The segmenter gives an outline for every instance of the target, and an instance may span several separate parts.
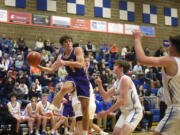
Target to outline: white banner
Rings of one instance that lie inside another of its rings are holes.
[[[52,25],[57,27],[61,27],[70,28],[70,18],[68,17],[52,16]]]
[[[139,25],[135,25],[125,24],[125,34],[129,34],[132,35],[133,30],[137,30],[141,28],[140,27]]]
[[[0,10],[0,21],[3,22],[7,22],[7,10]]]
[[[90,23],[91,27],[91,31],[96,31],[103,32],[107,32],[107,23],[105,21],[101,21],[91,20],[91,25]]]
[[[123,34],[124,30],[124,25],[122,24],[112,23],[108,23],[108,32],[112,33]]]

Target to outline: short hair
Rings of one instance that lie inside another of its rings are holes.
[[[62,36],[59,41],[60,44],[62,45],[64,41],[68,40],[69,38],[72,42],[73,41],[72,37],[71,37],[67,35],[63,36]]]
[[[31,101],[35,100],[36,103],[37,101],[37,97],[33,97],[32,96]]]
[[[170,41],[176,48],[178,53],[180,53],[180,35],[176,35],[178,36],[170,36],[169,41],[170,39]]]
[[[47,97],[49,95],[45,93],[44,94],[43,92],[42,97]]]
[[[115,63],[114,63],[116,66],[123,67],[123,72],[126,73],[129,71],[130,67],[130,65],[127,61],[123,60],[115,60]]]

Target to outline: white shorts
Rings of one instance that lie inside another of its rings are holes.
[[[142,110],[133,110],[131,111],[127,114],[123,114],[123,113],[121,114],[115,126],[115,127],[120,128],[121,128],[125,125],[128,125],[132,130],[133,132],[141,120],[143,116],[143,114]]]
[[[180,124],[180,107],[175,107],[171,106],[167,108],[164,118],[162,119],[156,128],[155,131],[161,133],[163,135],[180,135],[180,126],[179,128]]]
[[[96,110],[96,106],[95,102],[90,101],[89,106],[89,119],[94,119],[94,115]],[[75,118],[82,116],[83,116],[81,109],[81,103],[76,103],[78,104],[73,105],[73,109],[75,113]]]
[[[95,102],[91,101],[90,100],[89,107],[89,119],[93,120],[94,118],[95,113],[96,109],[96,105]]]

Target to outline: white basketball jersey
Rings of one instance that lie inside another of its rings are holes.
[[[176,61],[178,70],[175,76],[170,76],[165,73],[164,68],[162,68],[162,79],[164,90],[165,101],[168,106],[170,105],[174,105],[180,107],[180,58],[174,57],[174,58]]]
[[[38,105],[41,105],[43,109],[43,112],[48,112],[48,108],[50,104],[47,100],[45,107],[44,105],[43,107],[42,101],[40,101],[39,100]]]
[[[16,115],[18,115],[19,110],[20,106],[20,105],[21,104],[16,101],[14,108],[11,102],[7,103],[9,104],[13,114]]]
[[[61,103],[58,108],[57,106],[56,109],[56,110],[58,114],[62,114],[63,109],[63,105]]]
[[[135,109],[142,110],[142,107],[139,100],[139,96],[138,96],[136,88],[133,82],[131,81],[132,82],[128,92],[127,96],[125,100],[125,104],[122,106],[120,106],[120,109],[122,113],[126,113],[130,112],[130,111]],[[116,80],[115,84],[114,82],[115,93],[118,95],[122,94],[120,92],[120,87],[122,78],[127,77],[130,79],[131,78],[125,75],[123,76],[122,76],[120,80]]]

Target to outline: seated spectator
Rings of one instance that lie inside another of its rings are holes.
[[[51,54],[54,58],[56,60],[60,54],[60,52],[59,48],[55,47],[55,51]]]
[[[44,49],[42,49],[41,56],[42,60],[46,62],[48,62],[49,58],[49,52]]]
[[[145,77],[147,78],[145,79],[149,81],[146,81],[149,83],[151,88],[160,87],[160,82],[157,77],[157,74],[153,71],[153,67],[150,67],[149,69],[149,73],[148,71]]]
[[[10,97],[11,99],[10,103],[9,101],[7,105],[8,106],[8,110],[11,116],[15,118],[16,118],[17,121],[16,132],[19,133],[20,123],[27,122],[28,122],[28,125],[31,132],[33,131],[32,122],[32,120],[28,117],[24,117],[21,115],[21,111],[20,110],[21,107],[20,102],[19,104],[16,100],[16,95],[12,93]]]
[[[38,51],[39,52],[43,49],[44,45],[42,38],[43,37],[38,37],[40,38],[36,41],[35,46],[35,51]]]
[[[28,51],[28,47],[27,47],[23,36],[22,36],[18,39],[17,43],[18,45],[18,49],[25,54],[24,56],[26,56],[26,55]]]
[[[118,46],[117,48],[116,44],[113,44],[110,48],[111,59],[115,59],[117,56],[118,50]]]
[[[44,43],[44,49],[49,52],[53,53],[54,51],[54,49],[50,41],[51,40],[45,40]]]
[[[143,85],[140,85],[137,90],[139,96],[145,96]]]
[[[39,68],[32,66],[30,66],[30,74],[32,78],[33,83],[34,82],[36,78],[40,78],[41,74],[41,70]]]
[[[7,75],[7,71],[9,66],[9,61],[7,57],[7,53],[4,53],[3,57],[0,58],[0,78],[2,78],[6,76]]]
[[[29,91],[28,87],[25,83],[25,80],[21,80],[19,86],[19,88],[22,92],[24,96],[24,97],[22,98],[26,100],[28,96]]]
[[[52,111],[50,109],[49,111],[50,104],[47,100],[47,94],[43,94],[42,97],[41,101],[39,101],[37,105],[38,105],[38,107],[40,115],[42,115],[42,134],[44,135],[44,134],[46,135],[46,126],[47,122],[49,122],[50,120],[52,129],[51,133],[54,135],[55,131],[55,118]]]
[[[85,54],[87,57],[90,53],[93,54],[94,57],[96,57],[96,49],[92,43],[90,42],[92,41],[88,41],[88,42],[85,46]]]
[[[144,127],[143,119],[149,120],[148,121],[148,126],[147,130],[152,130],[151,129],[152,125],[153,115],[150,110],[148,101],[146,101],[142,96],[138,99],[140,99],[141,104],[143,108],[143,115],[144,113],[143,118],[140,123],[141,129],[142,129],[146,130],[146,127]]]
[[[20,83],[16,82],[14,88],[13,87],[13,92],[16,96],[18,99],[19,100],[23,100],[24,95],[25,96],[23,92],[24,91],[21,91],[20,87],[19,89],[19,84]]]
[[[114,77],[112,71],[109,69],[107,69],[107,81],[108,85],[113,83],[112,82],[112,81]]]
[[[150,52],[148,47],[147,46],[144,50],[144,52],[146,56],[150,56]]]
[[[63,66],[59,68],[58,71],[58,77],[60,81],[61,83],[61,81],[65,81],[67,74],[67,72],[64,66]]]
[[[10,93],[12,93],[15,83],[15,80],[11,77],[13,76],[8,76],[4,82],[2,83],[4,84],[3,87],[4,85],[3,90],[3,98],[8,99],[10,99]]]
[[[4,52],[4,47],[7,43],[8,45],[8,38],[7,40],[6,35],[7,34],[3,33],[1,38],[0,39],[0,43],[2,46]]]
[[[24,62],[22,55],[18,55],[18,57],[16,61],[15,62],[15,66],[16,70],[15,68],[16,71],[22,70],[22,69]]]
[[[8,110],[7,104],[3,103],[1,99],[0,100],[0,123],[2,123],[2,122],[6,124],[11,124],[11,129],[9,134],[7,133],[9,135],[18,135],[18,133],[16,131],[16,126],[17,122],[16,118],[15,118],[12,116],[10,114]]]
[[[37,92],[36,84],[34,83],[32,83],[28,94],[30,101],[33,97],[37,97],[35,98],[40,99],[41,95],[41,94],[38,90]]]
[[[38,78],[35,79],[36,91],[39,91],[37,92],[42,93],[42,85],[40,83]]]
[[[90,75],[89,81],[90,79],[90,83],[92,84],[93,90],[96,86],[95,82],[96,78],[96,73],[93,73],[91,77]]]
[[[108,84],[108,79],[106,73],[106,71],[104,70],[102,70],[101,78],[103,87],[105,90],[106,92]]]
[[[49,77],[47,73],[44,73],[43,76],[40,77],[40,82],[42,86],[42,87],[46,86],[48,86],[52,79],[53,78]],[[43,89],[43,88],[42,88],[42,89]]]
[[[18,74],[16,78],[16,82],[20,82],[19,83],[23,81],[24,81],[27,86],[29,87],[30,85],[29,79],[27,75],[26,77],[21,69],[18,73]]]
[[[141,64],[138,62],[137,63],[133,68],[132,72],[138,76],[139,77],[144,74]]]
[[[99,57],[100,56],[107,61],[109,60],[110,50],[108,46],[107,45],[109,44],[105,43],[103,44],[105,45],[101,46],[100,51]]]

